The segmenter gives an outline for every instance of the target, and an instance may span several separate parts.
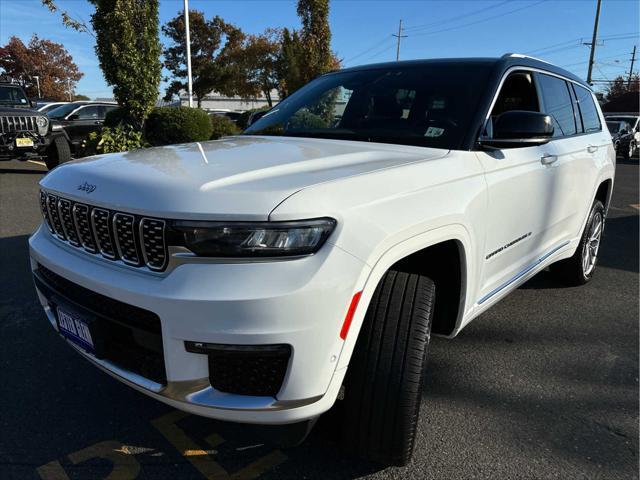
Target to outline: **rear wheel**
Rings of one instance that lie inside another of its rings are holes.
[[[600,200],[595,200],[588,218],[580,243],[573,256],[570,258],[556,263],[551,266],[551,270],[562,280],[569,285],[576,286],[585,284],[590,281],[595,271],[600,244],[605,221],[605,212],[603,204]]]
[[[46,166],[50,170],[63,163],[68,162],[71,158],[71,153],[69,144],[64,137],[56,136],[49,147],[45,161]]]
[[[367,312],[350,364],[345,384],[342,428],[345,448],[358,456],[387,465],[406,465],[412,456],[418,419],[435,296],[435,286],[432,280],[424,276],[391,270],[385,274],[375,292]]]

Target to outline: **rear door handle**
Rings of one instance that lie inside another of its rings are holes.
[[[541,163],[544,165],[548,165],[552,164],[558,160],[558,159],[557,155],[552,155],[546,154],[541,157]]]
[[[587,147],[587,151],[590,153],[594,153],[597,152],[598,148],[599,147],[594,145],[590,145]]]

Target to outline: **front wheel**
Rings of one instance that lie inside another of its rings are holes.
[[[583,285],[590,281],[595,271],[601,239],[605,221],[605,211],[604,206],[600,200],[595,200],[592,206],[580,243],[573,256],[568,259],[557,262],[551,266],[551,270],[562,280],[567,284],[573,286]]]
[[[50,170],[63,163],[68,162],[71,158],[71,153],[69,144],[63,136],[56,136],[49,147],[45,161],[46,166]]]
[[[363,458],[387,465],[406,465],[412,456],[418,420],[435,297],[435,284],[428,278],[420,275],[390,270],[385,274],[377,288],[370,303],[350,364],[345,384],[342,429],[345,449]]]

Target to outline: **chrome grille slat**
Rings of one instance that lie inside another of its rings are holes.
[[[66,241],[66,237],[62,225],[57,207],[57,198],[55,195],[47,194],[47,207],[55,235],[61,239]]]
[[[70,200],[62,199],[62,198],[58,200],[58,210],[63,230],[70,244],[77,247],[80,246],[79,238],[73,221],[71,208],[72,208]]]
[[[54,237],[74,247],[104,258],[134,267],[159,272],[166,270],[169,258],[166,240],[166,222],[161,219],[137,216],[132,214],[96,207],[57,196],[40,190],[40,205],[45,223]]]
[[[158,271],[163,270],[166,266],[168,254],[166,250],[165,229],[166,225],[163,220],[148,218],[141,218],[139,227],[143,259],[148,268]]]
[[[107,210],[96,207],[92,209],[90,217],[92,229],[99,252],[108,259],[116,259],[115,249],[112,240],[110,212]]]
[[[82,247],[87,251],[91,253],[97,253],[97,249],[91,228],[89,214],[89,207],[83,204],[75,203],[72,208],[74,222]]]
[[[0,115],[0,132],[4,133],[23,132],[37,132],[36,116],[22,116]]]
[[[136,266],[140,264],[140,260],[135,234],[135,216],[118,212],[113,215],[113,225],[115,241],[118,253],[123,262]]]

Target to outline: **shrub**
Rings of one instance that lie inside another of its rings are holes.
[[[90,133],[88,138],[83,144],[83,156],[87,156],[96,154],[120,152],[129,151],[139,149],[145,146],[142,136],[142,132],[136,130],[130,125],[119,124],[115,127],[103,127],[100,132],[94,132]]]
[[[209,140],[212,130],[212,125],[207,113],[200,109],[185,107],[160,107],[154,109],[149,116],[145,124],[145,137],[148,142],[153,145],[163,145],[201,141]]]
[[[220,115],[211,115],[210,118],[213,130],[210,139],[213,140],[217,139],[221,137],[237,134],[241,132],[240,128],[234,123],[228,117]]]
[[[324,129],[328,128],[327,122],[320,116],[313,113],[305,109],[303,109],[295,113],[291,118],[288,126],[292,129]]]
[[[265,111],[270,109],[268,106],[247,110],[240,115],[237,121],[237,126],[242,130],[246,129],[249,125],[248,126],[249,119],[252,113],[260,111]]]

